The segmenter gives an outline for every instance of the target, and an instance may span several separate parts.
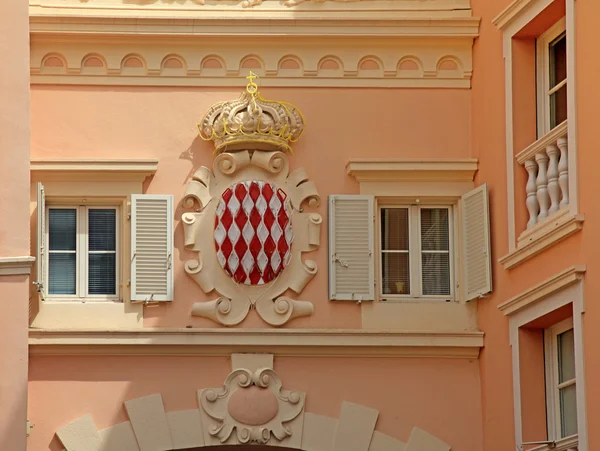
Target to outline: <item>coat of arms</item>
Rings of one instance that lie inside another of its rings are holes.
[[[303,132],[304,122],[300,113],[293,105],[283,102],[264,100],[259,92],[251,74],[247,88],[237,100],[215,104],[208,111],[199,125],[200,136],[215,143],[217,155],[212,173],[206,166],[198,169],[187,187],[183,205],[195,211],[182,214],[186,247],[198,252],[199,258],[186,262],[186,270],[206,293],[219,293],[214,300],[194,303],[192,314],[210,318],[224,325],[240,324],[253,306],[266,322],[272,325],[281,325],[294,317],[312,314],[313,303],[293,299],[285,294],[289,290],[299,293],[317,272],[315,261],[301,259],[302,253],[315,250],[319,247],[321,218],[319,214],[304,211],[305,207],[314,208],[319,207],[320,199],[314,183],[309,180],[303,168],[289,172],[290,143],[295,142]]]

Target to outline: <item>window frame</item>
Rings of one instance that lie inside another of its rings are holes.
[[[544,355],[546,390],[546,405],[548,436],[549,440],[556,441],[575,436],[579,433],[568,436],[562,437],[562,431],[560,405],[560,389],[573,385],[577,388],[577,377],[576,377],[559,385],[559,374],[558,351],[557,338],[561,334],[572,329],[575,335],[573,317],[570,317],[544,330]],[[573,363],[576,365],[576,357]]]
[[[456,224],[458,224],[458,209],[455,203],[434,201],[415,201],[384,199],[375,198],[375,205],[376,213],[375,226],[376,256],[375,260],[376,282],[376,300],[384,302],[443,302],[456,301],[457,287],[457,281],[455,270],[458,265],[457,259],[459,255],[456,251],[458,241]],[[420,210],[428,208],[433,209],[437,208],[449,210],[448,219],[449,251],[450,295],[422,295],[422,255],[420,234],[421,224]],[[410,281],[411,293],[406,295],[398,294],[383,294],[382,233],[381,210],[387,208],[408,208],[408,216],[409,232],[408,230]]]
[[[66,202],[54,203],[50,200],[46,200],[45,213],[47,219],[45,223],[45,240],[48,245],[48,250],[44,258],[45,262],[44,283],[47,288],[45,298],[50,301],[91,302],[122,302],[121,289],[121,260],[123,256],[121,249],[121,210],[120,205],[112,203],[104,203],[70,204]],[[49,293],[49,270],[50,266],[49,259],[51,252],[49,248],[50,239],[49,232],[49,213],[51,209],[76,209],[76,291],[75,295]],[[96,295],[88,293],[89,287],[88,261],[89,249],[89,220],[88,213],[89,209],[115,209],[115,295]]]
[[[555,127],[551,127],[551,96],[550,91],[554,89],[550,87],[550,59],[549,48],[550,44],[562,35],[567,37],[566,30],[566,17],[562,17],[536,39],[536,79],[537,131],[538,139],[544,136],[554,128],[561,124],[557,123]],[[568,86],[568,73],[566,78],[556,85],[554,92],[556,92],[564,86]],[[568,104],[567,106],[567,116],[568,114]],[[568,50],[568,41],[567,43],[567,52]]]

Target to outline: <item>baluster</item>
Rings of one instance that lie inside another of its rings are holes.
[[[550,215],[555,212],[560,208],[559,203],[560,203],[561,195],[560,188],[558,182],[558,163],[559,149],[554,143],[546,147],[546,152],[549,158],[549,163],[547,173],[548,182],[547,187],[551,202],[551,204],[548,213]]]
[[[569,204],[569,185],[568,162],[568,141],[566,136],[557,140],[557,145],[560,150],[560,157],[558,165],[558,174],[559,172],[558,181],[562,195],[562,199],[560,203],[561,208]]]
[[[535,160],[538,166],[538,170],[536,182],[537,188],[537,198],[539,205],[538,221],[547,217],[550,203],[550,199],[547,187],[548,182],[547,173],[548,156],[544,153],[539,153],[535,155]]]
[[[536,187],[537,165],[534,160],[527,160],[524,165],[528,175],[528,180],[526,186],[526,205],[529,215],[529,220],[527,224],[527,229],[532,227],[537,223],[538,209],[539,205],[536,196]]]

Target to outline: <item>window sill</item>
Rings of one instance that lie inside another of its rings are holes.
[[[437,298],[431,297],[405,297],[389,295],[380,295],[376,301],[376,302],[391,303],[443,303],[458,302],[450,296],[450,298],[442,297]]]
[[[569,214],[567,209],[564,213],[557,213],[557,217],[551,217],[522,234],[518,241],[518,247],[513,251],[498,260],[506,270],[511,269],[517,266],[548,248],[582,229],[584,220],[584,215],[573,215]]]
[[[31,327],[47,329],[86,329],[95,328],[118,329],[134,329],[143,327],[143,305],[125,302],[103,301],[84,302],[78,301],[56,301],[50,299],[39,303],[39,310],[32,313]]]
[[[529,451],[578,451],[578,435],[574,435],[569,437],[558,440],[549,444],[545,444],[541,446],[529,449]]]

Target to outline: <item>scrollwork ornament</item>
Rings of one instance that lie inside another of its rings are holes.
[[[201,409],[202,421],[208,421],[208,444],[214,442],[233,444],[237,443],[244,444],[252,443],[265,444],[272,440],[281,442],[294,434],[293,422],[304,411],[305,396],[302,392],[283,389],[281,380],[275,371],[269,368],[262,368],[253,373],[245,369],[237,369],[228,375],[221,389],[205,389],[198,392],[198,398]]]

